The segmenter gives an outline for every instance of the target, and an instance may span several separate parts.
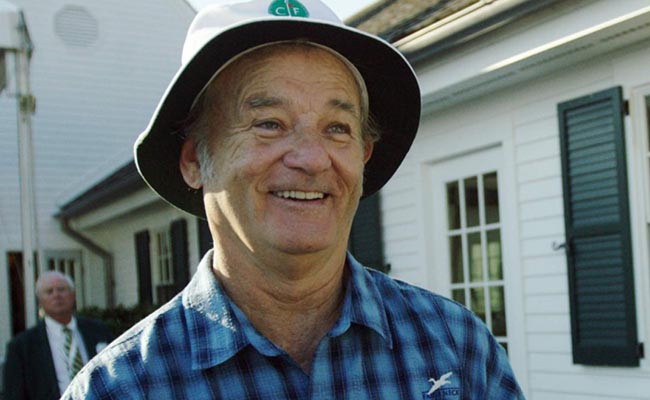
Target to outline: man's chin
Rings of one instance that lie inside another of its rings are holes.
[[[311,239],[307,237],[303,236],[287,238],[278,238],[275,244],[275,247],[285,253],[291,255],[309,255],[325,251],[333,248],[334,244],[330,241],[325,241],[321,234],[321,237]]]

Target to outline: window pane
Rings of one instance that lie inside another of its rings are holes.
[[[506,353],[507,355],[508,353],[508,344],[505,342],[499,342],[499,343],[504,349]]]
[[[505,311],[504,290],[503,286],[498,287],[493,287],[489,288],[492,325],[492,333],[496,336],[507,336]]]
[[[171,237],[169,231],[164,230],[156,233],[157,243],[157,252],[156,256],[157,258],[156,262],[158,266],[158,275],[154,281],[158,285],[172,284],[174,280],[173,271],[173,265],[171,243]]]
[[[497,173],[495,172],[483,175],[484,197],[485,205],[486,223],[498,223],[500,219],[499,212],[498,189]]]
[[[489,280],[503,280],[501,247],[500,230],[495,230],[487,231],[487,247]]]
[[[67,265],[66,272],[72,279],[74,281],[75,281],[75,277],[74,260],[67,260],[65,261]]]
[[[484,293],[484,288],[471,288],[470,291],[471,303],[470,308],[482,321],[486,322],[485,302]]]
[[[448,226],[449,230],[460,229],[460,210],[459,195],[458,191],[459,189],[457,181],[447,183],[447,202],[448,222]]]
[[[450,253],[451,279],[452,283],[464,283],[464,275],[462,257],[462,245],[460,236],[453,236],[449,238]]]
[[[470,282],[476,282],[483,281],[483,269],[482,254],[480,233],[476,232],[467,235],[468,247],[468,256],[470,275]]]
[[[467,227],[471,227],[480,225],[479,224],[478,179],[475,177],[464,179],[465,196],[466,212],[466,217]]]
[[[452,291],[452,299],[462,304],[466,305],[465,293],[465,289],[455,289],[453,290]]]

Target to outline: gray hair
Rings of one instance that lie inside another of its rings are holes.
[[[238,59],[254,50],[279,45],[298,47],[299,46],[324,49],[332,54],[344,64],[352,74],[357,86],[360,96],[362,137],[365,142],[376,143],[381,138],[381,132],[369,111],[369,98],[364,79],[356,67],[346,58],[337,52],[325,46],[305,40],[294,40],[282,42],[271,43],[249,50],[234,57],[216,72],[200,94],[195,100],[186,120],[183,124],[182,132],[185,138],[190,138],[195,140],[197,156],[200,166],[201,179],[203,183],[214,179],[214,161],[209,147],[210,129],[210,113],[206,112],[212,106],[215,99],[210,95],[209,86],[224,69]]]
[[[75,288],[74,287],[74,282],[71,277],[58,271],[50,270],[51,271],[46,271],[40,274],[36,282],[35,287],[35,293],[37,297],[40,297],[43,286],[45,283],[46,279],[53,277],[57,277],[65,280],[70,288],[70,290],[74,292]]]

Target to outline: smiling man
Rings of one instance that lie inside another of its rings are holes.
[[[234,302],[239,305],[255,327],[273,343],[283,348],[304,371],[309,372],[314,352],[320,340],[331,328],[340,313],[342,286],[347,240],[356,208],[362,192],[363,168],[371,154],[373,143],[362,134],[360,84],[340,57],[321,47],[306,43],[275,43],[241,56],[220,73],[205,93],[203,118],[198,127],[192,127],[181,152],[180,168],[189,186],[203,190],[206,212],[215,243],[212,265],[217,279]],[[201,165],[209,165],[212,172],[201,173]],[[197,143],[205,147],[197,150]]]
[[[348,238],[359,200],[379,190],[395,172],[411,145],[419,123],[420,95],[416,77],[406,60],[387,42],[343,25],[329,9],[316,0],[298,2],[250,0],[206,8],[197,15],[187,35],[181,67],[135,147],[137,167],[149,186],[170,204],[208,221],[214,243],[187,287],[170,302],[126,333],[80,373],[63,398],[286,399],[514,399],[522,397],[504,352],[479,319],[463,307],[447,299],[364,268],[347,251]]]

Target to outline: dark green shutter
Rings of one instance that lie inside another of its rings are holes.
[[[211,234],[209,228],[208,222],[203,219],[197,219],[197,230],[199,241],[198,246],[199,244],[199,253],[200,257],[203,257],[207,251],[208,251],[213,247]]]
[[[7,84],[7,78],[4,51],[0,50],[0,93],[4,90]]]
[[[390,267],[384,264],[382,235],[382,231],[380,213],[380,199],[379,194],[375,194],[359,202],[359,206],[354,218],[350,236],[349,247],[350,251],[358,261],[364,265],[387,273]]]
[[[639,365],[630,228],[623,118],[624,114],[620,86],[558,105],[563,176],[567,260],[569,281],[573,354],[574,362],[578,364],[628,366]]]
[[[187,239],[187,224],[185,219],[179,219],[171,222],[171,236],[172,256],[174,271],[174,285],[177,292],[183,289],[185,285],[189,282],[189,263]]]
[[[138,279],[138,293],[140,303],[147,304],[152,304],[153,300],[152,283],[151,275],[150,244],[150,238],[148,230],[144,230],[136,233],[135,238],[136,259]]]

